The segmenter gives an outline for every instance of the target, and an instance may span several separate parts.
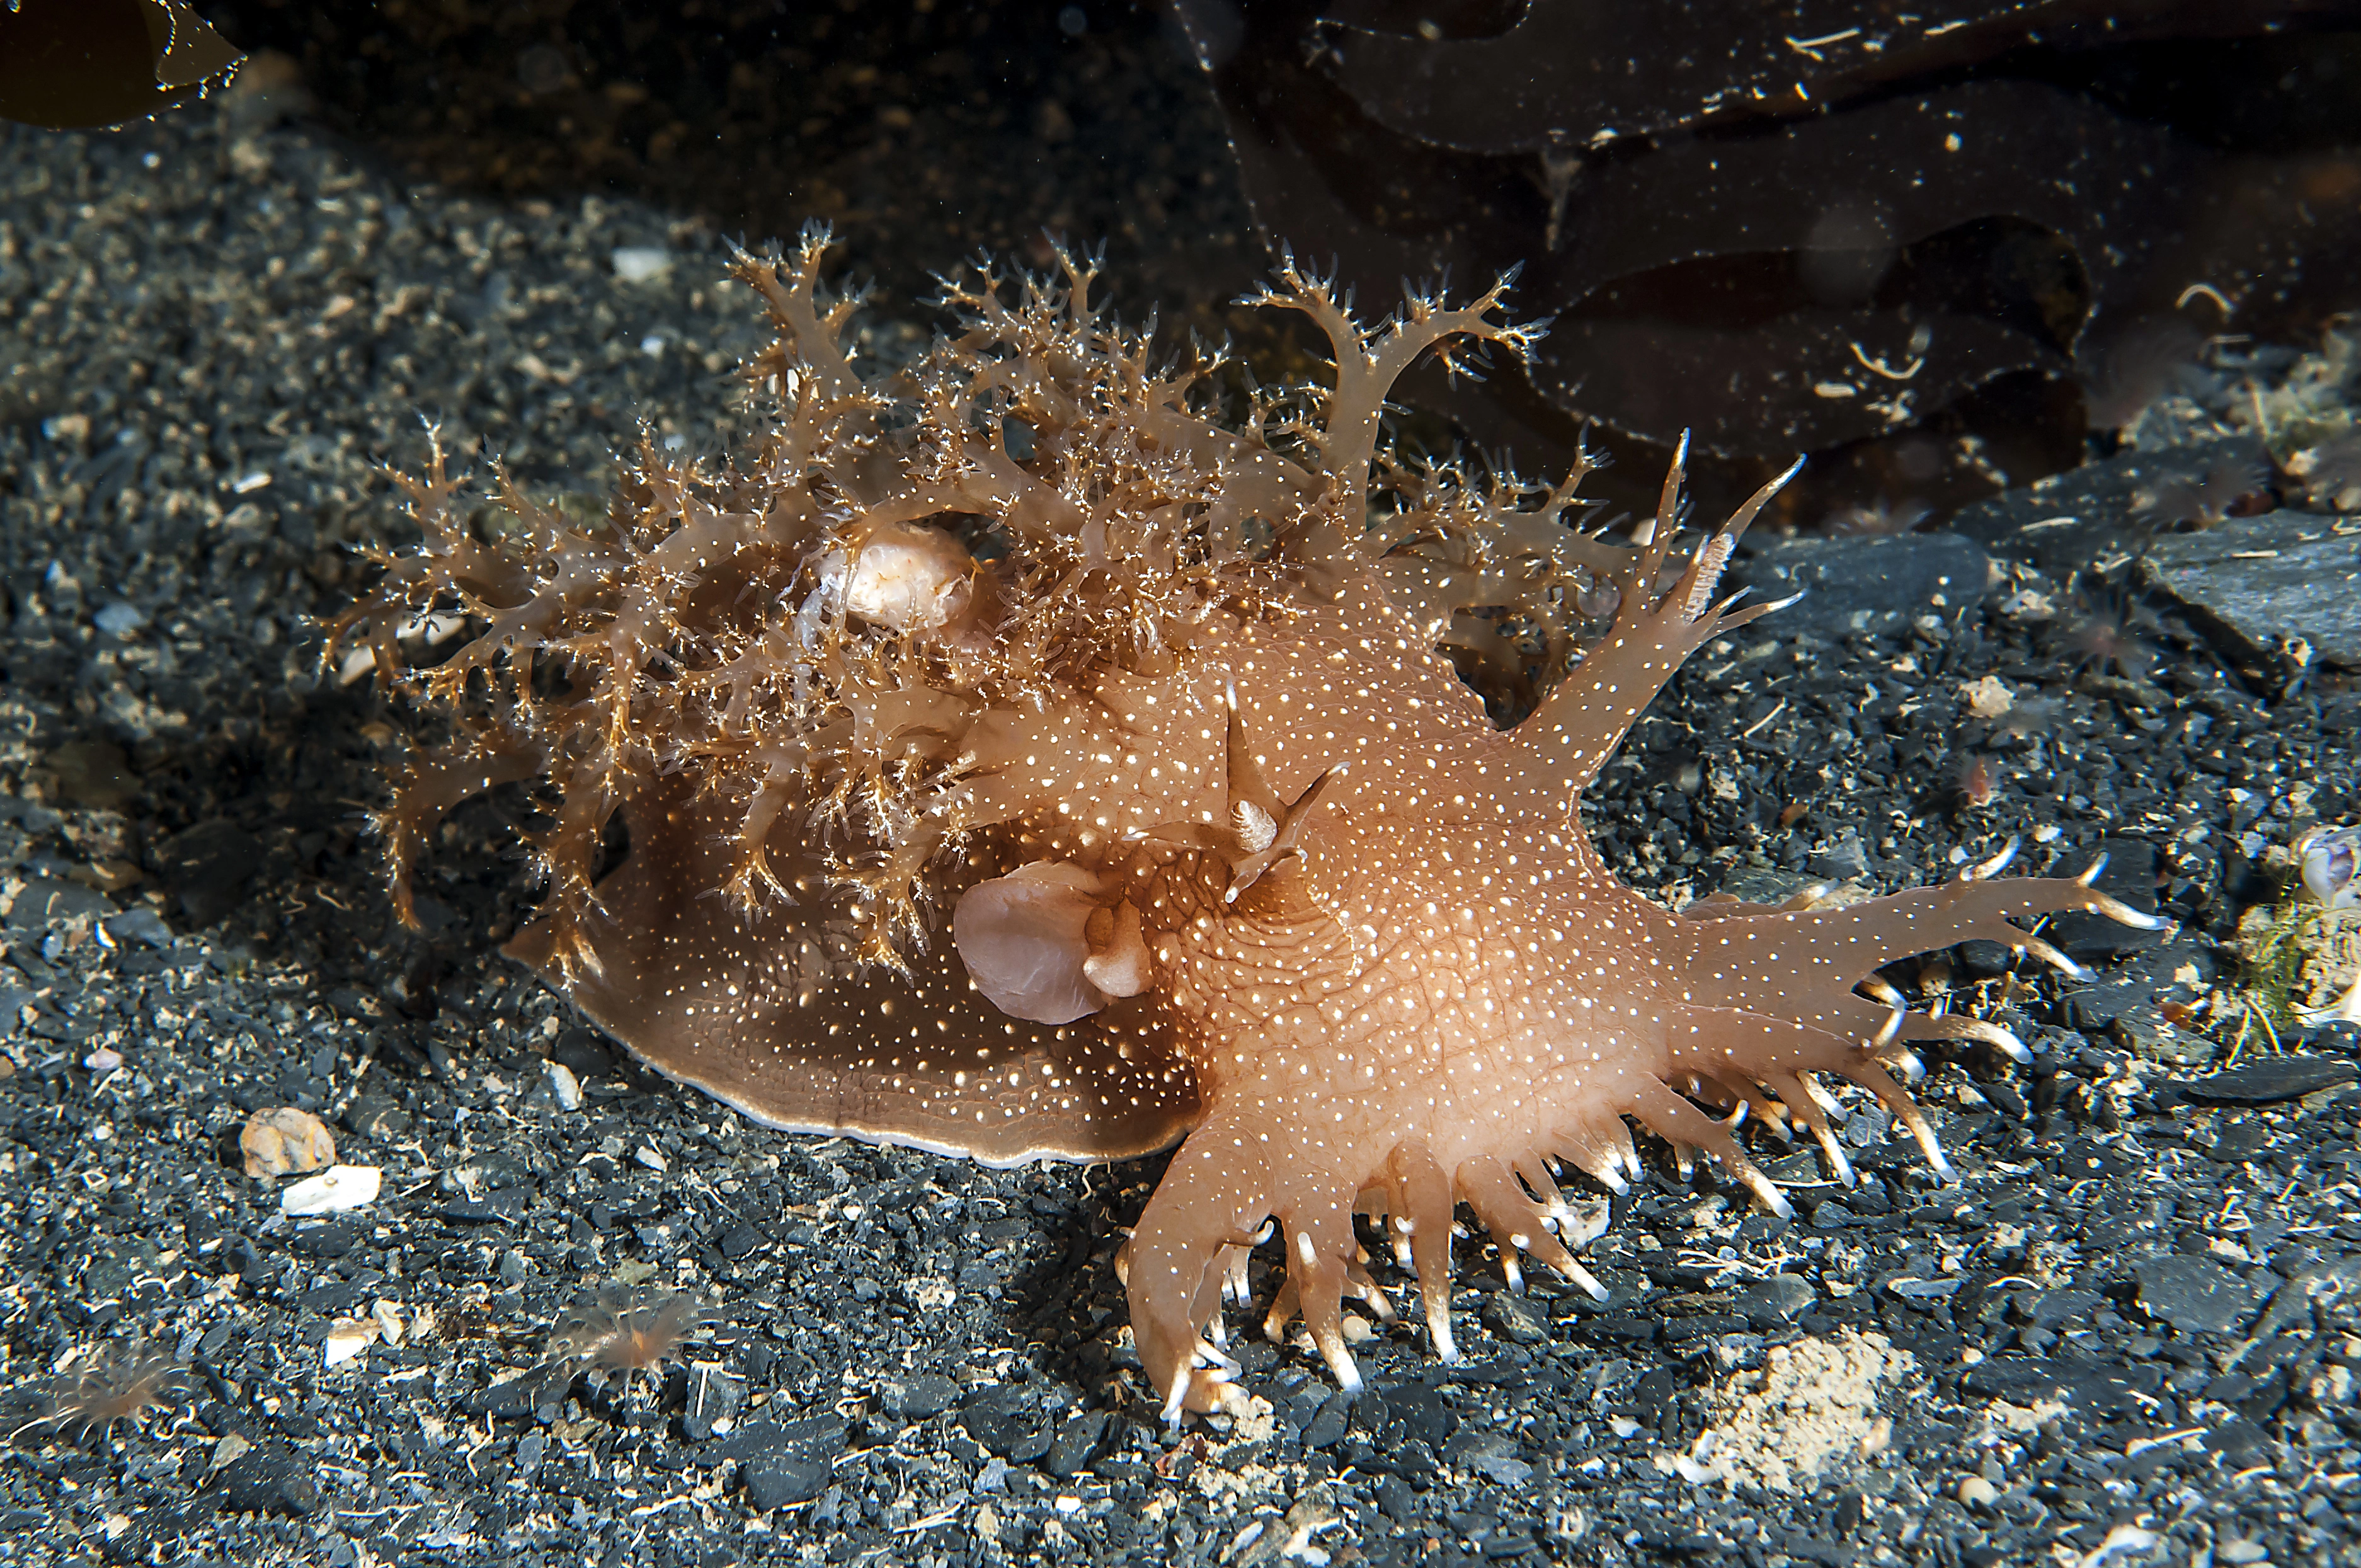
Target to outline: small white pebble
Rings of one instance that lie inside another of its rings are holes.
[[[652,1146],[643,1145],[634,1151],[633,1158],[643,1167],[658,1172],[668,1170],[667,1163],[662,1155]]]
[[[88,1054],[83,1059],[82,1064],[87,1070],[103,1073],[115,1071],[122,1067],[125,1059],[119,1051],[110,1047],[102,1047]]]
[[[2158,1544],[2160,1538],[2153,1533],[2128,1524],[2119,1524],[2112,1529],[2098,1548],[2081,1559],[2081,1568],[2098,1568],[2119,1556],[2131,1556],[2147,1552]]]
[[[1998,1501],[2000,1495],[1998,1488],[1980,1475],[1969,1475],[1959,1484],[1957,1495],[1960,1502],[1971,1507],[1987,1508]]]
[[[102,633],[119,639],[126,638],[145,626],[146,618],[137,609],[126,602],[115,601],[101,608],[93,616],[93,623]]]
[[[625,247],[615,248],[610,254],[610,262],[615,275],[622,281],[634,283],[654,280],[667,275],[675,262],[669,250],[658,247]]]
[[[553,1096],[561,1108],[568,1112],[578,1111],[584,1102],[578,1080],[569,1068],[554,1060],[544,1060],[544,1068]]]

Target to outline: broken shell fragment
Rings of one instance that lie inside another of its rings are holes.
[[[2314,902],[2331,910],[2361,906],[2361,880],[2356,880],[2356,864],[2361,864],[2361,828],[2315,827],[2299,837],[2290,847],[2305,894]]]
[[[382,1326],[373,1318],[339,1317],[333,1321],[328,1333],[323,1343],[323,1366],[333,1367],[358,1357],[371,1345],[379,1342],[382,1334]]]
[[[844,585],[844,604],[849,612],[898,631],[926,630],[942,628],[964,614],[970,599],[975,562],[964,545],[940,528],[895,523],[878,527],[861,548]]]
[[[281,1197],[281,1212],[291,1216],[305,1216],[342,1212],[363,1207],[375,1201],[381,1189],[382,1174],[379,1168],[339,1165],[285,1188]]]
[[[331,1131],[313,1114],[294,1107],[276,1107],[256,1111],[241,1131],[240,1143],[247,1176],[258,1179],[316,1171],[335,1164],[337,1149]]]

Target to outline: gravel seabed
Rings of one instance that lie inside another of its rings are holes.
[[[396,184],[303,128],[245,128],[207,110],[100,137],[0,131],[0,859],[8,905],[0,979],[0,1379],[22,1421],[78,1349],[143,1342],[189,1360],[181,1395],[100,1435],[24,1427],[0,1457],[0,1557],[27,1562],[711,1563],[735,1561],[1301,1563],[2321,1563],[2361,1552],[2361,1234],[2352,1031],[2224,1066],[2158,1019],[2226,962],[2217,943],[2264,885],[2251,858],[2309,814],[2348,820],[2361,798],[2352,692],[2324,674],[2274,703],[2168,613],[2139,624],[2136,664],[2095,672],[2021,594],[1958,592],[1850,623],[1772,619],[1703,653],[1642,723],[1590,813],[1618,869],[1672,895],[1856,875],[1882,891],[1928,880],[2023,833],[2027,869],[2078,868],[2111,843],[2118,886],[2182,921],[2169,941],[2059,932],[2102,975],[2087,989],[2029,974],[2002,1014],[2039,1053],[2029,1069],[1975,1054],[1932,1061],[1924,1091],[1962,1179],[1945,1187],[1872,1108],[1844,1124],[1863,1183],[1848,1193],[1795,1154],[1792,1224],[1660,1161],[1589,1255],[1614,1294],[1603,1308],[1546,1277],[1515,1295],[1481,1243],[1461,1243],[1460,1365],[1437,1365],[1418,1331],[1377,1327],[1358,1352],[1371,1393],[1348,1406],[1305,1343],[1242,1342],[1249,1410],[1165,1433],[1134,1358],[1111,1259],[1161,1164],[991,1171],[941,1157],[772,1134],[631,1069],[493,949],[531,903],[498,801],[461,813],[432,858],[425,935],[391,924],[362,822],[397,737],[368,689],[319,677],[314,624],[363,580],[357,542],[401,537],[380,461],[417,464],[428,417],[456,447],[500,452],[527,488],[597,496],[636,433],[715,453],[749,428],[730,372],[761,329],[699,227],[615,201],[504,205]],[[710,1312],[663,1377],[604,1385],[541,1365],[551,1328],[590,1288],[615,1281],[694,1294]],[[315,1111],[384,1190],[365,1210],[292,1222],[237,1149],[249,1113],[280,1104]],[[1970,716],[1960,687],[1996,675],[2043,721],[2025,734]],[[1994,998],[1993,953],[1951,959],[1961,1003]],[[622,281],[609,254],[636,246],[674,258],[660,277]],[[1982,753],[1995,793],[1969,809],[1952,760]],[[329,1365],[333,1329],[374,1321],[377,1342]],[[925,328],[887,319],[865,341],[898,353]]]

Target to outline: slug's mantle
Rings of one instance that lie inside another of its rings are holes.
[[[2145,920],[2078,880],[1993,880],[1998,860],[1949,883],[1831,910],[1700,903],[1677,918],[1615,881],[1581,831],[1576,797],[1685,656],[1769,609],[1716,601],[1721,568],[1769,488],[1675,559],[1680,465],[1631,543],[1574,528],[1578,480],[1537,487],[1393,450],[1379,429],[1387,389],[1420,356],[1526,352],[1539,332],[1499,318],[1499,286],[1461,308],[1419,298],[1374,330],[1290,265],[1263,302],[1308,313],[1334,345],[1334,385],[1262,391],[1226,410],[1212,356],[1163,364],[1091,302],[1092,270],[1070,257],[1055,279],[982,277],[946,287],[958,324],[906,370],[864,378],[844,346],[851,303],[818,287],[825,236],[808,234],[794,259],[736,259],[778,330],[749,375],[776,416],[757,448],[718,473],[642,444],[602,525],[569,521],[500,482],[498,529],[472,531],[441,458],[405,486],[425,537],[335,629],[447,736],[414,752],[380,820],[404,916],[413,863],[444,813],[498,783],[531,781],[544,814],[530,838],[548,894],[510,948],[648,1063],[775,1126],[914,1145],[994,1162],[1132,1157],[1184,1140],[1126,1250],[1138,1352],[1170,1415],[1215,1404],[1228,1373],[1216,1308],[1269,1219],[1283,1228],[1287,1275],[1270,1325],[1299,1313],[1346,1388],[1359,1385],[1339,1321],[1346,1291],[1390,1315],[1354,1225],[1365,1214],[1417,1275],[1434,1348],[1448,1358],[1452,1215],[1464,1201],[1499,1240],[1584,1280],[1554,1169],[1567,1165],[1619,1189],[1638,1165],[1630,1124],[1719,1159],[1774,1210],[1785,1204],[1731,1135],[1742,1113],[1811,1132],[1844,1176],[1819,1078],[1850,1080],[1884,1099],[1941,1166],[1932,1132],[1894,1078],[1912,1039],[2015,1040],[1989,1024],[1912,1012],[1872,971],[1888,959],[1978,937],[2066,962],[2009,919],[2070,907]],[[411,638],[456,610],[474,634],[437,663]],[[1524,718],[1497,729],[1477,689]]]

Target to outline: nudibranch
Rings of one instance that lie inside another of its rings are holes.
[[[1180,1145],[1126,1250],[1137,1349],[1172,1420],[1222,1398],[1221,1297],[1274,1221],[1285,1252],[1274,1332],[1297,1314],[1346,1389],[1360,1384],[1340,1323],[1347,1292],[1390,1317],[1362,1238],[1380,1239],[1415,1273],[1434,1351],[1449,1358],[1453,1216],[1464,1202],[1497,1239],[1512,1278],[1520,1251],[1587,1283],[1556,1177],[1568,1168],[1619,1190],[1639,1168],[1632,1127],[1719,1163],[1774,1211],[1786,1204],[1732,1134],[1743,1117],[1811,1134],[1844,1174],[1828,1116],[1835,1080],[1876,1094],[1945,1169],[1930,1127],[1896,1080],[1913,1040],[2015,1041],[1990,1023],[1915,1011],[1874,972],[1892,959],[1977,938],[2068,963],[2013,920],[2070,908],[2147,921],[2081,879],[1997,879],[1998,860],[1942,884],[1829,909],[1702,901],[1675,916],[1616,881],[1584,834],[1578,796],[1686,656],[1769,609],[1717,597],[1730,551],[1775,484],[1679,554],[1681,465],[1628,539],[1578,527],[1583,472],[1546,486],[1396,449],[1382,427],[1389,388],[1418,358],[1527,353],[1541,328],[1503,319],[1500,285],[1463,306],[1419,297],[1375,326],[1290,264],[1258,300],[1308,313],[1334,347],[1334,384],[1245,390],[1202,349],[1166,361],[1093,301],[1093,268],[1070,256],[1052,277],[980,275],[945,284],[955,323],[912,364],[863,375],[847,346],[854,302],[820,287],[824,234],[790,255],[734,260],[777,328],[748,378],[772,412],[759,446],[717,470],[642,444],[603,521],[584,523],[498,482],[488,518],[470,521],[441,455],[404,487],[424,538],[335,629],[443,737],[414,751],[381,817],[398,909],[432,829],[460,801],[504,782],[529,784],[544,815],[528,836],[546,894],[508,948],[649,1065],[774,1126],[950,1151],[987,1162],[1125,1159]],[[471,634],[437,661],[414,632],[456,615]],[[1477,685],[1524,717],[1496,726]]]

